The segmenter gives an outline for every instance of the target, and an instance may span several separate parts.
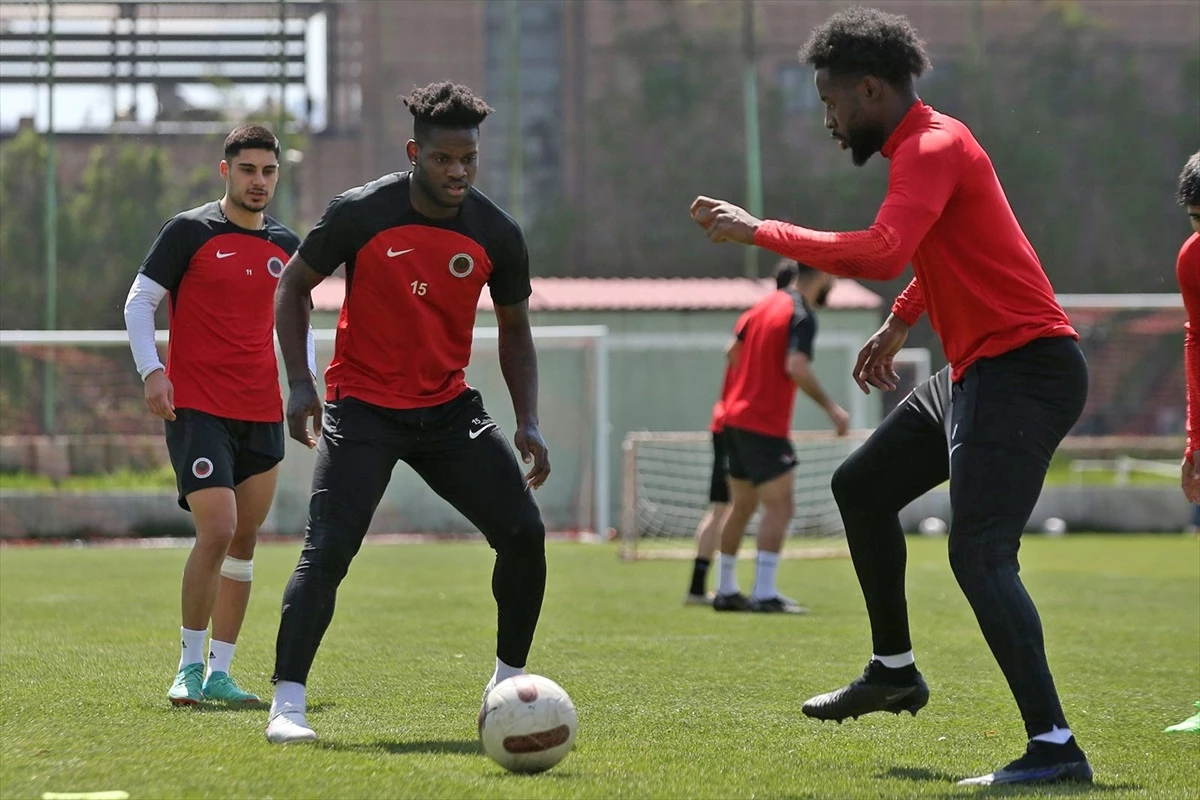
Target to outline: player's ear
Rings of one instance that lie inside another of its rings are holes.
[[[222,179],[227,181],[229,173],[229,165],[227,161],[223,159],[220,163],[219,168],[220,174]]]
[[[419,155],[419,147],[415,141],[411,139],[406,143],[406,155],[411,164],[415,166]]]
[[[870,101],[877,101],[882,95],[882,85],[879,79],[870,75],[863,77],[859,84],[860,91],[864,99]]]

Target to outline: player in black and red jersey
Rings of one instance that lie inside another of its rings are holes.
[[[297,235],[263,213],[277,186],[280,145],[271,131],[255,124],[235,128],[225,141],[220,171],[227,187],[223,198],[179,214],[164,225],[134,280],[125,305],[126,325],[137,368],[145,383],[145,398],[150,411],[165,420],[167,447],[176,474],[180,506],[192,512],[197,537],[184,569],[182,591],[182,651],[178,672],[167,696],[174,705],[193,705],[206,698],[229,702],[259,702],[256,696],[239,688],[230,676],[230,663],[249,600],[256,535],[271,506],[284,447],[282,402],[273,336],[273,297],[285,264],[299,244]],[[169,296],[169,341],[167,366],[162,365],[155,342],[155,309]],[[211,619],[212,631],[206,676],[204,640]]]
[[[496,665],[487,687],[523,671],[540,613],[546,578],[543,520],[530,490],[541,486],[550,472],[547,448],[538,429],[536,356],[528,319],[529,269],[524,235],[516,222],[472,185],[477,170],[479,126],[492,110],[464,86],[440,82],[415,91],[404,101],[415,118],[414,137],[405,147],[412,171],[387,175],[335,198],[285,270],[276,301],[278,333],[289,379],[288,426],[292,437],[318,450],[306,536],[299,562],[285,591],[273,679],[277,684],[266,735],[274,743],[316,739],[305,718],[305,685],[320,642],[332,618],[337,590],[360,546],[397,462],[404,461],[480,530],[496,553],[491,585],[498,609]],[[478,299],[488,285],[499,327],[499,361],[512,398],[517,424],[514,443],[531,470],[524,476],[508,441],[486,410],[479,392],[465,383]],[[344,263],[347,291],[338,322],[334,358],[325,374],[326,403],[323,409],[312,377],[305,371],[303,338],[313,288]]]
[[[759,300],[739,319],[729,350],[730,375],[724,393],[724,443],[727,453],[731,504],[720,530],[719,583],[712,607],[718,611],[752,611],[770,613],[807,613],[796,601],[779,594],[776,585],[777,568],[788,525],[794,513],[793,486],[796,458],[789,436],[797,386],[825,411],[839,436],[848,433],[849,415],[825,393],[811,368],[817,327],[814,309],[824,305],[836,279],[790,259],[782,259],[775,267],[777,290]],[[761,504],[763,511],[758,524],[755,584],[749,597],[740,592],[736,576],[737,554],[748,523]]]

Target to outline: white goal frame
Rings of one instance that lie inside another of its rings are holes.
[[[611,513],[609,435],[611,428],[609,407],[610,387],[609,354],[610,332],[605,325],[532,326],[531,330],[535,342],[551,340],[558,342],[576,341],[590,343],[594,356],[591,360],[591,380],[595,413],[592,463],[594,500],[592,524],[597,539],[604,539],[610,528]],[[128,344],[128,333],[122,330],[0,330],[0,348],[31,346],[109,347]],[[478,326],[473,330],[474,342],[498,340],[499,330],[497,326]],[[314,329],[313,336],[317,343],[327,344],[335,341],[336,329]],[[169,330],[156,330],[156,340],[161,346],[169,343]]]

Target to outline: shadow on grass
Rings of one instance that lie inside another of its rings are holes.
[[[270,708],[270,701],[263,701],[256,703],[224,703],[212,701],[204,701],[196,705],[188,706],[168,706],[167,710],[180,713],[221,713],[268,712]],[[336,707],[336,703],[314,703],[307,707],[306,714],[318,714],[328,709]]]
[[[368,743],[343,743],[318,739],[315,745],[319,748],[340,751],[376,752],[380,750],[397,755],[420,753],[444,754],[483,755],[482,747],[476,739],[460,740],[377,741]]]
[[[1065,782],[1050,784],[1024,785],[1006,785],[975,787],[957,787],[956,782],[966,776],[954,775],[945,772],[913,767],[893,767],[877,775],[880,779],[896,779],[947,784],[954,791],[944,797],[960,797],[971,794],[991,797],[1026,796],[1030,795],[1063,797],[1122,792],[1140,791],[1144,788],[1140,784],[1124,783],[1118,784]]]

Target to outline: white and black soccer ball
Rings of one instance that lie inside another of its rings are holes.
[[[486,754],[505,769],[521,773],[540,772],[551,768],[563,760],[573,747],[578,727],[576,710],[571,699],[563,688],[548,678],[532,674],[521,674],[500,682],[488,692],[480,715],[479,730],[481,741]]]

